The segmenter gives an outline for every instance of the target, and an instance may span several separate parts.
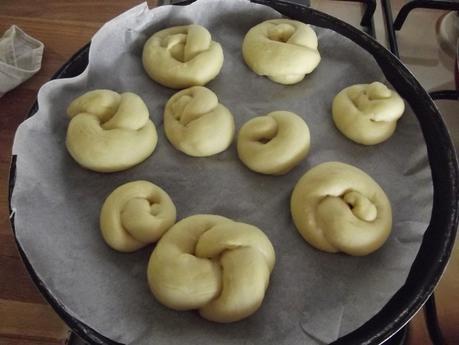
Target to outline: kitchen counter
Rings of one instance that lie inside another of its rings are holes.
[[[24,0],[1,0],[0,5],[0,34],[14,24],[18,25],[29,34],[43,42],[45,46],[42,69],[32,78],[14,90],[0,98],[0,345],[44,345],[65,344],[69,331],[67,327],[47,304],[34,286],[25,269],[17,251],[9,223],[7,197],[9,168],[12,142],[16,128],[21,123],[35,99],[39,88],[80,48],[89,41],[94,32],[105,22],[120,13],[141,2],[141,0],[103,0],[97,1],[37,0],[32,2]],[[459,302],[459,249],[456,248],[447,270],[436,291],[439,312],[442,328],[449,344],[459,344]],[[312,6],[348,21],[355,17],[357,24],[360,14],[360,4],[326,0],[314,0]],[[424,322],[423,312],[419,312],[410,324],[407,344],[412,345],[431,345]],[[459,142],[459,119],[451,116],[446,118],[456,143]],[[384,32],[381,12],[378,8],[375,18],[377,38],[384,42]],[[422,14],[432,22],[444,12],[429,11]],[[458,109],[457,102],[445,102],[439,107]],[[401,49],[402,61],[411,51]],[[394,1],[395,12],[402,1]],[[413,22],[410,18],[406,24],[413,26]],[[400,38],[407,39],[405,31]]]

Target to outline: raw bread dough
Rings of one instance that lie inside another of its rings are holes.
[[[275,262],[275,254],[271,243],[266,235],[257,227],[247,224],[236,222],[224,217],[213,215],[194,215],[178,222],[163,236],[154,249],[148,265],[148,280],[152,293],[163,304],[170,308],[177,310],[199,309],[200,315],[208,320],[227,323],[240,320],[254,313],[261,305],[269,282],[269,278]]]
[[[392,215],[390,202],[381,187],[368,175],[358,168],[339,162],[328,162],[317,165],[305,173],[295,185],[291,198],[291,213],[296,227],[305,240],[318,249],[328,252],[343,252],[350,255],[361,256],[369,254],[382,246],[390,234],[392,225]]]
[[[199,25],[190,25],[173,27],[159,31],[152,35],[147,41],[144,46],[142,59],[145,70],[152,79],[161,84],[168,87],[177,89],[186,88],[191,86],[204,85],[216,77],[222,68],[224,58],[222,49],[219,43],[213,41],[210,34],[207,29]]]
[[[286,173],[296,166],[308,154],[310,146],[310,135],[308,126],[302,118],[292,112],[284,111],[276,111],[263,116],[253,118],[244,124],[240,130],[237,143],[237,148],[239,157],[244,164],[249,168],[254,171],[265,174],[280,175]]]
[[[308,25],[298,21],[286,19],[275,19],[265,21],[251,28],[246,35],[243,42],[242,51],[244,59],[248,66],[257,74],[262,76],[266,76],[273,81],[282,84],[292,84],[297,83],[303,80],[306,74],[311,73],[318,65],[321,59],[318,49],[318,40],[316,35],[312,28]]]
[[[164,127],[167,138],[175,148],[191,156],[198,157],[210,156],[226,150],[231,143],[234,136],[235,128],[233,116],[227,108],[220,104],[215,93],[204,87],[196,86],[181,91],[172,96],[166,104],[164,115]]]
[[[154,124],[149,118],[149,112],[145,104],[139,96],[129,92],[121,94],[110,90],[92,90],[73,100],[67,110],[68,115],[71,119],[67,130],[66,145],[71,156],[82,166],[88,169],[100,172],[113,172],[125,170],[143,161],[153,153],[157,143],[157,132]]]
[[[122,185],[115,189],[106,199],[102,207],[100,215],[100,226],[102,235],[107,244],[114,249],[123,252],[132,252],[158,240],[176,221],[176,209],[174,204],[167,193],[162,189],[156,185],[147,181],[134,181]]]
[[[359,84],[348,87],[339,92],[334,98],[332,108],[333,119],[336,126],[341,132],[344,135],[355,142],[366,145],[372,145],[380,143],[388,139],[393,133],[396,127],[397,121],[403,114],[405,107],[403,99],[394,91],[389,89],[383,84],[379,82],[374,82],[370,84]]]

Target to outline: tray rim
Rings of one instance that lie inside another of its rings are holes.
[[[268,6],[288,17],[332,30],[356,43],[363,49],[371,53],[386,77],[411,106],[421,127],[426,144],[434,189],[432,217],[425,233],[419,250],[404,284],[376,315],[355,330],[330,343],[334,345],[380,344],[392,336],[407,323],[422,306],[432,293],[446,267],[454,242],[457,229],[459,213],[459,171],[456,153],[447,129],[437,108],[430,97],[413,75],[397,57],[366,33],[330,15],[287,0],[248,0],[252,2]],[[108,338],[71,315],[63,303],[53,296],[31,265],[17,238],[14,222],[14,214],[11,207],[11,200],[15,184],[17,155],[12,155],[10,166],[9,181],[8,204],[10,216],[10,223],[18,250],[27,270],[38,289],[55,311],[70,327],[80,337],[91,344],[123,345]],[[49,80],[78,76],[87,67],[90,43],[87,43],[68,60]],[[38,108],[36,99],[25,119],[34,115]],[[196,0],[186,0],[174,5],[182,6],[192,4]],[[401,91],[397,86],[409,86]],[[438,227],[445,230],[438,235]],[[428,256],[434,251],[434,259]],[[386,73],[396,69],[397,73]]]

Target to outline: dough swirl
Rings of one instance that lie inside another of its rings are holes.
[[[270,241],[262,231],[254,226],[237,222],[217,215],[195,215],[179,221],[160,239],[151,256],[148,267],[148,280],[152,293],[161,303],[175,310],[199,309],[201,316],[209,320],[219,322],[233,322],[248,317],[260,307],[266,291],[275,260],[274,250]]]
[[[219,102],[217,96],[209,89],[200,86],[196,86],[178,92],[170,98],[166,105],[164,115],[164,127],[167,138],[175,148],[191,156],[198,157],[210,156],[226,150],[231,143],[234,136],[235,127],[233,117],[229,110]]]
[[[273,81],[282,84],[294,84],[303,80],[306,74],[311,73],[318,65],[321,59],[318,49],[318,40],[316,35],[312,28],[308,25],[298,21],[286,19],[271,19],[263,22],[255,26],[248,31],[244,39],[242,49],[244,59],[248,66],[257,74],[262,76],[266,76]]]
[[[282,111],[276,111],[263,116],[255,117],[244,124],[240,130],[237,143],[237,148],[239,157],[244,164],[252,170],[264,174],[281,175],[287,173],[298,164],[308,154],[310,146],[310,135],[308,126],[302,118],[292,112]]]
[[[334,98],[332,108],[333,119],[336,126],[341,132],[344,135],[355,142],[366,145],[372,145],[380,143],[388,139],[395,132],[397,121],[403,114],[405,107],[403,99],[394,91],[389,89],[383,84],[379,82],[374,82],[370,84],[359,84],[348,87],[339,92]]]
[[[213,41],[209,32],[207,29],[199,25],[191,25],[171,27],[157,32],[150,37],[146,42],[144,46],[142,59],[144,67],[147,73],[152,79],[161,84],[168,87],[177,89],[186,88],[191,86],[204,85],[217,76],[222,67],[224,58],[222,49],[219,43]]]
[[[389,200],[379,185],[363,171],[353,166],[338,162],[328,162],[317,165],[305,173],[295,185],[291,198],[291,213],[296,227],[305,240],[313,246],[327,252],[343,252],[350,255],[359,256],[366,255],[376,250],[382,246],[390,234],[392,225],[392,214]]]
[[[102,235],[107,244],[114,249],[123,252],[131,252],[139,249],[151,243],[158,241],[165,231],[169,229],[175,222],[176,218],[176,209],[174,204],[167,193],[162,189],[156,185],[147,181],[134,181],[122,185],[115,189],[106,199],[103,204],[100,215],[100,227]]]
[[[71,156],[82,166],[88,169],[100,172],[113,172],[125,170],[143,161],[153,153],[157,143],[157,134],[155,124],[150,120],[148,109],[140,97],[130,92],[119,94],[110,90],[94,90],[84,94],[72,101],[67,110],[68,115],[71,119],[67,130],[66,145]]]

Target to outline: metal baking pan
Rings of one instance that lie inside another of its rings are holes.
[[[393,335],[407,323],[422,306],[432,293],[445,268],[453,246],[458,222],[458,164],[454,148],[445,125],[435,105],[429,95],[402,62],[390,52],[367,34],[338,19],[295,2],[272,0],[251,0],[252,2],[269,6],[290,18],[332,30],[348,38],[373,55],[387,79],[410,105],[419,121],[426,142],[433,183],[433,205],[430,223],[424,235],[422,243],[405,283],[381,310],[359,328],[335,341],[333,345],[381,344]],[[16,239],[20,254],[35,284],[49,303],[74,332],[90,344],[120,344],[105,337],[87,325],[69,315],[65,308],[50,292],[44,284],[37,276],[27,257]],[[90,43],[81,48],[51,79],[75,77],[87,67]],[[16,157],[12,156],[9,183],[9,205],[13,232],[15,232],[14,219],[11,208],[11,197],[15,185]],[[38,106],[36,101],[26,116],[30,118],[37,110]],[[194,0],[180,2],[181,5],[191,4]]]

